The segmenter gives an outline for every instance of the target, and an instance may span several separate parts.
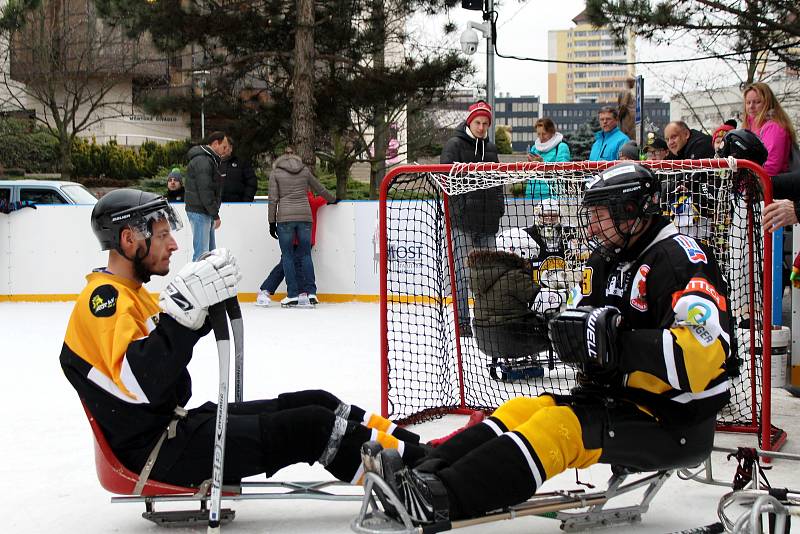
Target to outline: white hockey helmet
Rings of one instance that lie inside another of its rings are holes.
[[[537,225],[550,226],[561,224],[561,208],[557,199],[552,197],[544,199],[534,207],[534,214]]]
[[[512,228],[502,231],[496,238],[496,249],[515,254],[525,259],[529,260],[538,256],[540,252],[540,248],[534,239],[522,228]]]

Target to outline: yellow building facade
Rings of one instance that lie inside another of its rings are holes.
[[[606,102],[616,103],[618,94],[626,88],[626,78],[635,75],[634,65],[590,65],[551,63],[548,68],[548,103]],[[596,28],[590,24],[584,11],[573,19],[576,27],[566,30],[548,31],[548,58],[552,60],[569,61],[613,61],[630,62],[635,61],[635,39],[629,35],[624,46],[617,46],[611,33],[606,28]]]

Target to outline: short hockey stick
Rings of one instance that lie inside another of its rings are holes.
[[[242,313],[239,304],[238,297],[234,296],[226,300],[225,304],[231,327],[234,344],[234,355],[235,370],[234,374],[235,386],[235,402],[243,402],[243,324]]]
[[[230,361],[230,341],[225,304],[219,303],[209,306],[209,314],[216,339],[219,359],[219,395],[217,408],[213,463],[212,481],[208,529],[208,534],[219,533],[225,444],[225,437],[227,420],[229,371]]]

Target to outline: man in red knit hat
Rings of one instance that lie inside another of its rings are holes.
[[[499,221],[504,213],[504,198],[502,186],[480,189],[451,197],[449,205],[450,209],[456,278],[456,294],[459,319],[459,336],[470,337],[472,332],[468,299],[468,286],[469,274],[466,260],[470,252],[477,248],[495,248],[495,236],[499,228]],[[440,164],[463,163],[498,162],[498,152],[495,144],[488,139],[492,120],[492,108],[482,99],[468,107],[467,119],[457,127],[455,133],[446,143],[440,158]]]

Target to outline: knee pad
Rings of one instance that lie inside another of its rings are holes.
[[[535,413],[543,408],[555,406],[555,400],[550,395],[543,395],[538,397],[516,397],[507,401],[498,408],[491,416],[498,419],[505,425],[508,430],[513,430],[531,418]]]

